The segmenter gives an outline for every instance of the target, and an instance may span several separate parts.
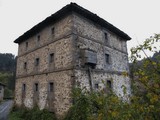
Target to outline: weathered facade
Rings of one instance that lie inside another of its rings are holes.
[[[0,83],[0,101],[2,101],[4,97],[4,91],[5,85],[2,83]]]
[[[90,90],[91,89],[103,89],[107,85],[119,96],[123,96],[124,99],[127,99],[126,95],[130,94],[130,80],[128,76],[122,75],[129,72],[128,65],[128,58],[126,42],[127,40],[131,40],[129,36],[120,30],[96,15],[81,7],[74,3],[71,3],[60,10],[40,23],[35,26],[31,29],[14,41],[19,44],[17,64],[16,82],[15,97],[15,103],[18,105],[24,105],[28,107],[33,107],[36,103],[41,109],[46,108],[55,112],[58,116],[62,116],[68,110],[72,103],[71,92],[74,85],[78,86],[85,87]],[[125,97],[123,91],[123,87],[125,86],[127,92]]]

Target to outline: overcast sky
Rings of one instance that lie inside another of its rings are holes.
[[[1,40],[0,47],[0,53],[12,53],[17,56],[18,47],[17,43],[16,45],[13,41],[25,32],[46,18],[60,9],[67,4],[71,2],[75,2],[81,6],[96,14],[120,29],[132,37],[132,40],[128,42],[128,52],[131,47],[137,46],[137,41],[140,43],[145,39],[149,37],[155,33],[160,33],[160,0],[71,0],[17,0],[0,0],[0,42]]]

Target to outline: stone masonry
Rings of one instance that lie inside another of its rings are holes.
[[[15,43],[19,43],[17,65],[16,80],[15,99],[15,103],[20,106],[23,105],[30,108],[37,104],[41,110],[45,108],[55,112],[57,116],[63,116],[68,110],[72,104],[71,91],[74,86],[86,87],[88,90],[93,89],[103,89],[106,87],[107,83],[115,93],[119,96],[126,100],[128,95],[130,94],[130,80],[128,76],[123,75],[123,73],[129,73],[128,62],[128,58],[126,42],[130,37],[120,30],[96,15],[81,7],[74,3],[71,3],[63,8],[34,27],[15,40]],[[123,91],[124,87],[126,88],[126,95]],[[96,23],[96,19],[98,19]]]

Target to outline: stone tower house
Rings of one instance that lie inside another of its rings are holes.
[[[126,42],[131,39],[128,35],[103,19],[89,11],[81,7],[74,3],[70,3],[72,4],[67,5],[60,10],[43,21],[36,25],[14,41],[14,42],[19,44],[18,52],[17,65],[16,78],[15,101],[16,105],[24,105],[30,108],[37,104],[41,109],[46,108],[54,112],[59,116],[63,115],[69,108],[72,104],[71,91],[74,86],[86,87],[88,90],[103,89],[107,86],[111,88],[118,96],[122,96],[126,98],[123,92],[124,85],[126,87],[127,95],[130,94],[130,80],[128,76],[124,76],[123,73],[129,73],[128,62],[128,58]]]

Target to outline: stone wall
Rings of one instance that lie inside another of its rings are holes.
[[[72,15],[69,15],[64,18],[49,26],[46,26],[45,28],[35,35],[31,37],[23,42],[19,44],[18,55],[19,56],[23,55],[24,54],[29,52],[34,51],[34,50],[47,45],[52,42],[60,39],[67,35],[71,34],[73,22],[72,21]],[[26,42],[28,42],[28,47],[26,50]],[[37,41],[39,35],[40,37],[40,38],[39,42]],[[52,33],[52,29],[54,28],[54,33]]]
[[[36,50],[22,56],[19,56],[17,62],[17,76],[33,75],[35,74],[54,71],[61,69],[68,69],[72,67],[73,65],[73,53],[72,40],[72,36],[68,36],[64,38],[63,38],[48,45]],[[53,69],[50,69],[49,56],[52,53],[54,53],[54,64]],[[39,58],[39,65],[37,66],[36,67],[35,62],[36,58]],[[24,69],[24,65],[25,61],[27,64],[26,69]]]
[[[37,104],[40,109],[46,108],[50,110],[55,112],[57,116],[62,116],[68,110],[72,103],[71,96],[71,92],[73,81],[73,68],[74,64],[73,58],[74,52],[73,41],[73,37],[71,33],[72,27],[73,26],[72,15],[65,16],[65,18],[50,26],[46,26],[41,32],[19,44],[19,49],[17,63],[17,70],[16,74],[17,78],[16,80],[15,97],[15,103],[18,105],[24,105],[30,108]],[[49,84],[53,82],[53,89],[54,87],[53,93],[49,92]],[[53,58],[54,58],[52,63],[50,63],[50,57],[49,59],[51,53],[54,53]],[[35,92],[35,84],[38,84],[38,90],[39,91]],[[36,58],[39,58],[39,65],[36,66]],[[26,50],[26,42],[28,42],[28,46]],[[24,67],[25,61],[27,64],[25,69]],[[23,89],[25,83],[25,92]],[[54,31],[51,30],[54,28]]]
[[[127,51],[126,40],[124,40],[112,32],[108,30],[107,29],[100,26],[85,18],[77,14],[74,14],[74,33],[77,34],[79,35],[77,36],[83,37],[90,40],[100,43],[109,47],[113,49],[118,50],[127,54]],[[105,42],[105,34],[104,36],[105,31],[108,35],[108,39],[109,41],[107,45]]]
[[[121,74],[111,73],[103,71],[101,71],[91,70],[91,71],[90,75],[91,73],[92,88],[95,89],[95,84],[98,84],[99,88],[99,90],[102,90],[106,88],[106,85],[108,80],[112,82],[112,89],[117,96],[122,97],[123,100],[128,100],[129,95],[131,94],[130,85],[130,81],[129,77]],[[89,79],[89,74],[87,69],[82,69],[84,70],[80,69],[82,70],[75,70],[76,81],[77,85],[78,86],[82,88],[87,88],[85,89],[90,90]],[[124,90],[126,90],[126,93],[124,93]]]
[[[75,14],[74,17],[74,32],[77,36],[76,41],[77,56],[76,63],[78,67],[75,73],[77,84],[80,84],[81,87],[86,87],[88,90],[90,86],[89,83],[89,72],[88,74],[87,66],[82,62],[83,58],[80,53],[82,49],[87,49],[96,52],[97,56],[97,63],[94,69],[91,69],[91,72],[92,86],[94,89],[94,85],[98,83],[98,85],[102,88],[106,87],[105,86],[102,81],[111,80],[112,82],[112,88],[115,93],[119,96],[124,96],[124,95],[123,91],[125,86],[127,91],[126,96],[130,94],[130,80],[128,76],[124,76],[123,73],[127,73],[129,72],[128,63],[128,56],[127,52],[126,41],[121,38],[113,33],[100,26],[97,25],[83,17],[79,15]],[[110,58],[110,62],[106,64],[106,61],[105,54],[109,54]],[[107,33],[108,39],[107,43],[106,45],[105,37],[105,33]],[[127,100],[127,97],[123,98]]]
[[[73,74],[71,70],[66,71],[54,72],[53,73],[37,75],[21,78],[17,79],[16,83],[15,96],[15,101],[17,105],[21,105],[23,104],[28,107],[31,108],[34,106],[34,84],[37,83],[39,84],[39,101],[40,102],[36,103],[39,107],[41,109],[52,107],[54,108],[55,113],[59,116],[63,115],[69,108],[71,104],[71,95],[72,83],[73,79],[72,78]],[[53,82],[54,84],[54,97],[53,106],[49,106],[48,99],[48,86],[50,82]],[[25,103],[22,103],[22,88],[23,84],[26,84],[26,95],[23,101]]]

